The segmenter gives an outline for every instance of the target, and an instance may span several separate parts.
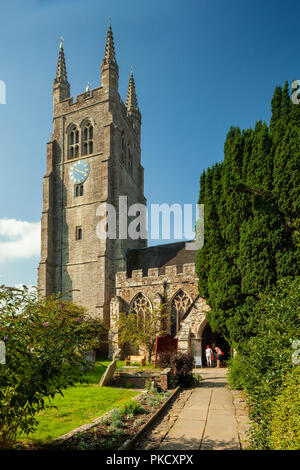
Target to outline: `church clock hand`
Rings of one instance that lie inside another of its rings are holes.
[[[75,168],[72,169],[83,174],[86,176],[87,176],[87,173],[82,171]]]

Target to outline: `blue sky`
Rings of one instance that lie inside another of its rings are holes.
[[[50,138],[52,122],[52,83],[55,75],[60,37],[64,37],[64,47],[72,96],[83,92],[88,81],[93,88],[100,85],[100,67],[103,56],[109,16],[111,20],[120,75],[119,88],[121,96],[125,100],[130,70],[133,66],[139,105],[142,113],[142,162],[145,169],[145,194],[149,203],[197,203],[200,175],[203,170],[223,158],[224,139],[230,126],[235,125],[245,128],[253,126],[258,119],[270,121],[270,102],[275,86],[300,77],[299,41],[300,3],[295,1],[191,0],[38,0],[13,1],[1,3],[0,53],[0,79],[6,83],[6,105],[0,105],[0,151],[2,175],[0,189],[0,283],[11,285],[21,283],[36,284],[36,269],[39,259],[37,252],[37,236],[42,204],[42,183],[46,162],[46,143]]]

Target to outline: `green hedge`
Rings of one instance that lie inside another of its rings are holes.
[[[298,365],[295,370],[288,374],[284,384],[282,392],[276,397],[273,407],[272,412],[270,446],[273,450],[300,450],[300,370]]]

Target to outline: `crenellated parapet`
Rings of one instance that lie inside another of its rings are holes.
[[[116,288],[144,286],[156,284],[163,284],[167,282],[178,283],[193,283],[197,281],[197,277],[195,263],[185,263],[180,273],[177,265],[165,266],[164,273],[160,274],[159,272],[159,268],[149,268],[147,272],[147,276],[143,276],[143,272],[141,269],[137,270],[133,270],[130,277],[128,276],[126,271],[116,273]]]

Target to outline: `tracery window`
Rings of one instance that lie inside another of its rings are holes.
[[[79,132],[78,128],[74,125],[73,125],[70,130],[68,136],[68,157],[69,159],[76,158],[79,156]]]
[[[88,122],[84,125],[82,133],[82,149],[83,155],[87,155],[93,153],[93,128],[92,123]]]
[[[176,294],[173,299],[171,305],[171,336],[175,337],[180,328],[181,320],[191,304],[190,297],[181,288]]]
[[[135,296],[130,305],[129,312],[130,313],[134,313],[140,326],[143,327],[145,319],[147,318],[147,316],[151,310],[151,304],[147,297],[141,293],[140,293]]]

